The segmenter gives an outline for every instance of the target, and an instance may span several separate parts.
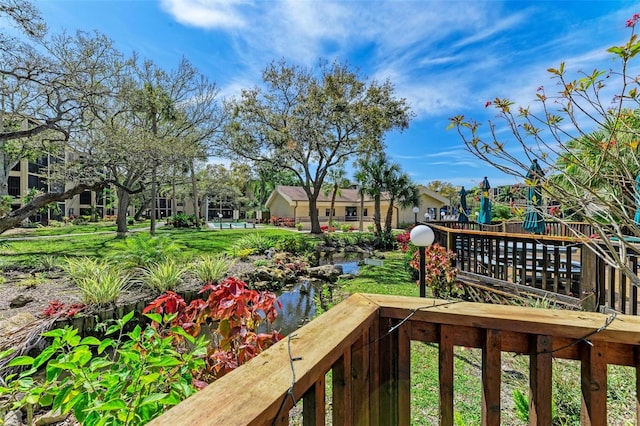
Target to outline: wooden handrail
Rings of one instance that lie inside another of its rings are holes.
[[[290,410],[296,401],[303,400],[304,424],[325,424],[325,378],[328,371],[333,371],[333,391],[332,408],[333,424],[410,424],[410,341],[435,342],[439,346],[440,396],[440,424],[453,425],[453,350],[456,345],[482,349],[483,424],[500,425],[500,400],[501,354],[506,351],[530,356],[530,424],[551,425],[551,370],[554,358],[576,359],[581,362],[583,424],[606,425],[607,364],[616,364],[636,367],[640,343],[640,317],[552,310],[395,296],[356,294],[311,322],[246,364],[215,382],[153,421],[151,425],[248,425],[288,424]]]

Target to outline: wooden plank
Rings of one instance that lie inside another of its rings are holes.
[[[359,425],[364,424],[371,424],[370,417],[370,395],[369,354],[369,350],[368,346],[369,340],[369,329],[363,331],[362,337],[353,345],[351,359],[351,373],[350,377],[352,382],[352,404],[351,411],[353,415],[353,424]]]
[[[390,318],[380,318],[379,360],[378,369],[379,383],[379,412],[380,424],[393,424],[397,423],[397,393],[395,364],[397,344],[397,333],[391,333],[390,330],[398,324],[398,320]]]
[[[636,403],[636,417],[637,421],[640,421],[640,348],[635,346],[634,351],[635,367],[636,393],[635,397]]]
[[[398,354],[397,359],[398,381],[398,425],[411,425],[411,355],[410,351],[411,345],[411,322],[404,322],[398,329]]]
[[[324,425],[326,416],[325,412],[326,396],[326,381],[325,376],[321,376],[309,390],[303,395],[303,426],[309,426]]]
[[[582,392],[581,415],[581,424],[593,426],[607,425],[607,362],[606,351],[607,345],[603,342],[592,342],[591,345],[583,341],[580,345],[580,351],[582,355],[581,366],[581,388]]]
[[[611,320],[613,316],[592,312],[557,311],[516,306],[493,305],[469,302],[448,302],[443,300],[367,294],[370,299],[381,306],[380,316],[402,319],[416,310],[411,317],[412,321],[419,321],[476,327],[481,323],[483,328],[491,328],[509,331],[579,339],[598,330]],[[589,337],[590,340],[607,341],[618,343],[637,344],[640,340],[640,317],[618,314],[606,327]]]
[[[552,339],[550,336],[536,335],[532,337],[532,346],[533,352],[530,356],[529,406],[529,424],[534,425],[545,426],[551,424],[552,416]]]
[[[486,330],[485,339],[482,352],[482,419],[482,425],[500,425],[500,403],[501,399],[500,395],[501,377],[502,370],[501,365],[501,338],[499,330]]]
[[[151,425],[166,425],[187,424],[191,426],[218,424],[222,425],[241,424],[246,425],[272,423],[276,417],[280,418],[286,416],[294,401],[288,395],[292,382],[292,367],[295,371],[296,381],[293,391],[293,399],[298,399],[323,376],[360,335],[362,327],[370,327],[378,318],[378,306],[368,298],[361,295],[355,295],[298,330],[289,338],[284,339],[246,364],[228,374],[152,421]],[[293,359],[289,357],[289,345]]]
[[[370,385],[369,391],[370,399],[370,416],[371,424],[381,424],[380,413],[380,399],[379,397],[380,381],[379,367],[380,363],[380,349],[379,340],[380,336],[378,324],[375,325],[377,326],[369,328],[370,335],[368,347],[369,349],[369,363]]]
[[[453,341],[454,327],[447,325],[440,326],[439,347],[439,391],[440,395],[439,399],[440,421],[440,425],[445,426],[453,425],[454,404],[453,399],[454,379],[453,370],[454,365],[453,358],[454,353],[453,348]]]
[[[353,419],[351,402],[353,397],[351,375],[351,351],[350,347],[339,360],[334,365],[332,372],[332,402],[333,424],[342,424],[346,426],[351,426],[353,423]]]

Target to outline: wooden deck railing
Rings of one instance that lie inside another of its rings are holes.
[[[311,322],[243,366],[210,385],[151,423],[155,425],[287,425],[290,420],[290,410],[301,399],[303,425],[325,425],[331,415],[333,425],[409,425],[411,409],[410,341],[435,342],[439,349],[439,388],[432,391],[439,393],[439,409],[440,425],[454,424],[454,347],[461,346],[482,349],[482,424],[499,426],[501,419],[501,358],[503,353],[512,352],[529,356],[530,424],[548,426],[552,419],[552,368],[555,358],[573,359],[581,362],[582,425],[607,425],[607,365],[614,364],[636,367],[636,379],[639,375],[640,333],[640,317],[564,311],[559,316],[557,311],[530,308],[391,296],[356,294]],[[326,374],[332,371],[331,404],[327,404]]]
[[[436,242],[457,254],[456,265],[459,270],[525,285],[582,299],[591,293],[595,294],[596,307],[602,309],[610,309],[635,315],[639,313],[640,299],[637,288],[614,267],[603,262],[582,239],[568,236],[523,234],[498,231],[494,232],[475,229],[477,224],[467,224],[443,223],[439,225],[428,223],[434,230]],[[631,270],[638,271],[640,264],[640,246],[636,253],[630,247],[626,260]],[[571,233],[565,224],[560,233]],[[577,224],[580,232],[585,231],[584,226]]]

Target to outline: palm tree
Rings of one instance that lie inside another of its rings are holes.
[[[346,173],[343,167],[330,169],[322,188],[325,196],[331,193],[331,201],[329,215],[329,223],[328,232],[332,232],[332,226],[335,201],[336,197],[341,195],[341,188],[349,186],[350,182],[346,178]]]
[[[385,187],[389,197],[389,204],[385,220],[385,234],[391,235],[392,225],[393,209],[396,202],[401,207],[419,206],[420,200],[419,188],[413,183],[408,175],[400,171],[398,166],[397,168],[393,167],[390,168],[385,180]]]
[[[386,155],[382,154],[373,160],[366,158],[360,159],[357,163],[358,170],[356,174],[356,179],[362,183],[362,192],[372,197],[374,201],[374,212],[373,219],[375,227],[375,231],[376,235],[382,235],[382,229],[380,220],[381,216],[381,198],[385,188],[385,175],[389,173],[390,164]],[[399,169],[399,165],[393,165]]]

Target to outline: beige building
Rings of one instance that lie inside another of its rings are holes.
[[[63,190],[50,182],[47,175],[49,166],[65,159],[49,154],[45,154],[33,161],[23,159],[10,170],[8,181],[8,195],[14,197],[11,209],[16,209],[22,206],[24,197],[32,189],[48,192]],[[51,210],[31,218],[31,220],[45,222],[51,219],[60,219],[64,216],[69,217],[73,216],[90,215],[93,207],[99,217],[109,213],[105,211],[101,195],[91,191],[86,191],[67,200],[58,203],[59,215]]]
[[[295,223],[308,223],[310,219],[308,198],[303,188],[294,186],[277,186],[267,201],[266,206],[272,217],[291,219]],[[341,189],[340,195],[336,197],[334,207],[334,220],[343,223],[355,222],[353,226],[357,228],[361,217],[364,224],[373,223],[374,205],[373,198],[366,195],[361,198],[357,189]],[[392,222],[397,227],[404,223],[413,223],[416,216],[419,221],[424,220],[424,213],[429,209],[439,212],[440,208],[448,205],[448,200],[440,195],[421,186],[420,191],[420,201],[419,212],[414,214],[412,207],[402,209],[395,205]],[[331,203],[331,195],[319,194],[316,207],[321,225],[328,223]],[[381,211],[383,221],[389,205],[388,196],[383,195],[381,202]]]

